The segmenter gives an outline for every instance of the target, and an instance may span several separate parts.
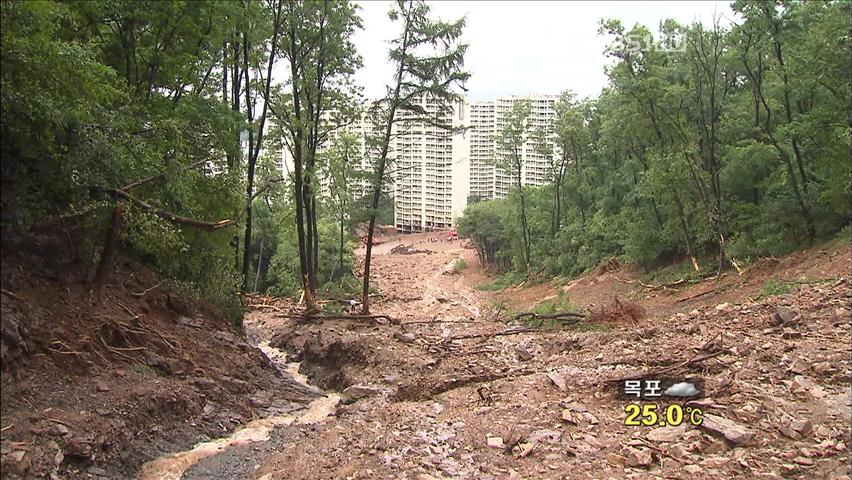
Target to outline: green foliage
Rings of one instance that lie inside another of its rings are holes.
[[[568,295],[564,291],[560,290],[555,298],[542,301],[535,305],[531,311],[537,314],[550,314],[558,312],[575,312],[579,310],[576,306],[572,304]]]
[[[457,259],[454,263],[452,268],[452,272],[455,273],[459,273],[467,267],[467,262],[463,259]]]
[[[768,280],[760,289],[759,296],[763,298],[771,296],[787,294],[794,290],[798,286],[797,282],[781,280],[772,278]]]
[[[82,250],[91,254],[90,264],[98,258],[114,198],[104,194],[146,178],[151,179],[128,190],[135,198],[177,215],[207,221],[239,218],[244,203],[241,173],[230,160],[239,154],[237,135],[244,119],[216,94],[221,83],[222,45],[239,29],[262,45],[267,32],[266,7],[259,3],[239,4],[227,2],[112,2],[107,0],[87,2],[17,1],[3,2],[0,64],[0,107],[2,111],[2,230],[25,230],[33,223],[81,211],[86,215],[74,217],[85,230]],[[242,312],[234,281],[236,266],[232,231],[209,232],[163,220],[135,203],[128,202],[122,252],[133,255],[236,322]]]
[[[742,23],[727,28],[664,21],[656,38],[641,24],[629,29],[616,19],[601,23],[600,32],[611,40],[606,52],[613,62],[605,70],[611,81],[596,100],[579,100],[567,90],[556,103],[556,116],[550,127],[525,132],[522,106],[510,113],[498,138],[498,166],[513,178],[514,187],[507,198],[470,204],[459,222],[459,232],[471,239],[483,263],[496,270],[570,276],[592,269],[611,256],[639,264],[647,271],[675,262],[650,279],[661,283],[700,276],[728,266],[732,259],[741,265],[763,255],[778,255],[833,235],[852,221],[852,172],[849,168],[850,131],[847,107],[852,97],[848,71],[852,70],[851,44],[847,29],[852,2],[737,2],[732,7],[742,15]],[[550,158],[549,183],[535,187],[521,186],[518,156],[511,153],[522,146]],[[683,49],[670,50],[680,38]],[[504,288],[497,282],[484,288]]]
[[[474,288],[481,291],[502,291],[524,280],[524,275],[511,271],[500,275],[491,283],[478,285]]]

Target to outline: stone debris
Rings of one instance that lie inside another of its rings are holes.
[[[797,440],[807,436],[812,430],[812,425],[809,419],[798,419],[796,420],[792,420],[779,426],[779,431],[786,437]]]
[[[378,388],[361,385],[352,385],[343,390],[341,397],[341,402],[345,404],[351,404],[358,400],[378,395],[382,393],[382,390]]]
[[[727,440],[736,445],[749,445],[754,440],[755,432],[736,422],[714,414],[705,413],[703,419],[702,428],[723,437]]]
[[[487,446],[493,448],[497,448],[501,449],[504,448],[504,442],[502,437],[496,436],[488,436],[486,439]]]
[[[565,379],[561,373],[555,371],[547,372],[547,376],[560,391],[566,391],[566,383]]]
[[[648,432],[646,436],[647,439],[655,442],[673,442],[682,438],[687,430],[687,425],[683,422],[681,425],[672,427],[664,427],[656,428]]]

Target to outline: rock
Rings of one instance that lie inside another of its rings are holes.
[[[653,463],[653,457],[650,449],[629,447],[626,447],[623,451],[626,457],[625,465],[635,467],[650,467]]]
[[[183,365],[183,362],[177,359],[169,358],[165,358],[159,363],[159,367],[167,373],[171,375],[182,375],[185,373],[185,369]]]
[[[833,317],[832,324],[837,325],[849,323],[852,318],[852,314],[848,309],[840,307],[835,309],[833,313]]]
[[[711,414],[705,412],[701,426],[702,428],[715,434],[720,435],[735,445],[748,445],[753,441],[755,436],[754,432],[742,425],[726,418]]]
[[[576,402],[572,401],[565,405],[565,409],[569,411],[580,412],[588,412],[588,408],[584,405],[578,402]]]
[[[341,397],[341,402],[345,404],[349,404],[353,403],[357,400],[377,395],[381,393],[381,390],[377,388],[361,385],[353,385],[343,390]]]
[[[192,318],[182,315],[177,318],[176,322],[181,325],[194,328],[201,328],[205,325],[203,319],[199,318]]]
[[[95,466],[91,466],[87,469],[87,473],[93,475],[105,477],[109,474],[103,469]]]
[[[416,339],[415,335],[411,334],[407,334],[398,332],[395,332],[393,336],[393,337],[401,342],[409,344],[414,343]]]
[[[793,462],[800,465],[807,466],[813,466],[814,462],[808,458],[800,456],[793,458]]]
[[[730,304],[727,302],[724,303],[716,305],[715,309],[718,311],[722,311],[726,310],[730,308]]]
[[[781,425],[778,430],[785,436],[792,439],[800,439],[809,434],[812,430],[812,425],[809,419],[797,419]]]
[[[802,375],[798,375],[793,378],[791,385],[791,392],[795,394],[805,394],[811,390],[814,386],[814,384],[811,380],[806,377]]]
[[[526,348],[521,345],[516,345],[514,349],[518,356],[522,361],[527,361],[533,358],[533,354],[529,352]]]
[[[782,332],[782,338],[787,339],[794,339],[801,338],[802,336],[801,332],[791,328],[784,328]]]
[[[468,306],[467,308],[471,315],[471,318],[475,319],[480,317],[480,311],[478,307],[474,306]]]
[[[547,377],[553,382],[560,391],[565,391],[567,387],[566,382],[564,378],[561,373],[555,371],[547,372]]]
[[[487,446],[493,448],[504,448],[504,443],[502,437],[496,436],[488,436],[487,439]]]
[[[810,365],[798,358],[794,359],[788,368],[788,372],[796,374],[801,374],[805,373],[810,369]]]
[[[70,435],[70,431],[68,427],[64,425],[59,423],[55,423],[50,429],[50,433],[59,436],[66,436]]]
[[[100,380],[96,382],[96,387],[99,392],[106,392],[110,391],[110,387],[104,381]]]
[[[527,440],[532,443],[546,443],[551,445],[556,444],[560,441],[562,435],[561,432],[550,430],[542,429],[534,431],[527,436]]]
[[[680,425],[675,427],[666,427],[656,428],[650,431],[646,436],[647,439],[656,442],[673,442],[678,440],[683,436],[687,429],[686,423]]]
[[[775,310],[770,316],[770,323],[775,326],[785,325],[793,323],[793,322],[797,315],[792,309],[782,306],[778,306]]]
[[[688,473],[692,475],[697,475],[703,472],[705,470],[699,465],[691,464],[683,467],[683,470]]]

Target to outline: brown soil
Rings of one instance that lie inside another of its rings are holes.
[[[253,418],[300,407],[314,397],[284,380],[261,352],[248,343],[239,331],[204,306],[190,305],[149,271],[128,260],[121,260],[105,290],[102,305],[93,305],[84,277],[85,267],[75,262],[65,243],[49,235],[38,235],[16,243],[4,240],[2,263],[2,414],[2,478],[131,478],[142,463],[165,453],[184,449],[200,440],[218,437]]]
[[[695,284],[643,285],[638,270],[612,262],[568,284],[547,283],[495,293],[474,288],[493,279],[478,264],[474,251],[437,233],[391,237],[374,248],[373,273],[378,292],[371,310],[393,319],[293,319],[299,308],[288,301],[262,298],[244,321],[252,343],[267,341],[301,364],[300,371],[325,390],[343,391],[334,416],[303,422],[280,422],[266,440],[243,439],[198,461],[181,478],[695,478],[849,478],[850,378],[849,340],[852,335],[850,246],[833,244],[750,265],[741,275],[733,272]],[[316,392],[286,379],[237,331],[203,307],[191,309],[164,286],[136,296],[159,282],[151,273],[125,260],[119,267],[101,307],[90,304],[78,266],[65,275],[49,274],[61,270],[33,241],[27,249],[3,250],[3,346],[11,345],[7,318],[21,327],[26,352],[4,348],[2,384],[3,477],[130,478],[144,461],[190,447],[196,440],[221,437],[252,419],[286,413],[316,397]],[[680,378],[697,375],[705,380],[701,409],[733,426],[666,428],[624,426],[626,404],[618,380],[645,375],[650,371]],[[513,321],[513,315],[557,294],[560,287],[580,309],[595,314],[563,328],[541,330]],[[796,287],[785,295],[757,298],[768,279],[794,280]],[[468,265],[459,273],[449,267],[460,257]]]
[[[605,268],[560,287],[548,283],[496,293],[477,291],[474,286],[489,281],[473,254],[458,243],[426,242],[427,233],[384,244],[374,250],[375,281],[382,296],[376,297],[372,312],[390,315],[401,324],[345,320],[294,322],[269,309],[253,312],[246,321],[275,337],[273,343],[303,361],[302,370],[326,388],[339,389],[355,384],[373,387],[374,395],[338,407],[337,418],[299,431],[300,439],[270,451],[246,478],[694,478],[848,478],[850,415],[850,363],[848,353],[850,333],[850,248],[846,245],[828,246],[754,264],[740,276],[735,272],[680,289],[644,288],[637,272],[629,267]],[[649,369],[663,369],[673,376],[703,376],[706,384],[704,412],[728,419],[754,435],[747,441],[724,439],[708,427],[661,430],[624,426],[626,400],[619,397],[617,379],[644,374]],[[494,307],[502,301],[518,312],[556,294],[563,287],[576,305],[593,310],[621,301],[626,317],[600,324],[588,320],[563,329],[495,335],[518,331],[506,313]],[[767,278],[801,279],[809,280],[786,295],[755,299]],[[468,266],[459,276],[442,272],[455,257],[464,257]],[[401,242],[433,253],[403,255],[390,253]],[[487,437],[499,437],[505,448],[488,447]],[[564,380],[563,390],[550,377]]]

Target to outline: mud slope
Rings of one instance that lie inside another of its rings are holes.
[[[4,243],[2,263],[2,413],[2,478],[133,478],[142,463],[166,453],[187,448],[198,441],[219,437],[253,418],[292,410],[316,396],[284,381],[262,353],[247,342],[241,333],[206,307],[190,305],[152,273],[128,260],[120,260],[100,305],[93,304],[83,279],[85,268],[75,262],[65,243],[50,236],[37,236],[17,244]]]
[[[471,251],[456,244],[428,242],[426,235],[401,239],[424,253],[394,254],[395,241],[380,247],[373,263],[379,292],[373,313],[389,314],[396,321],[384,323],[347,320],[296,322],[281,315],[288,304],[253,312],[247,321],[274,336],[273,343],[302,361],[302,371],[328,389],[357,388],[358,396],[341,404],[335,421],[298,430],[300,441],[270,452],[250,478],[398,478],[421,479],[446,478],[676,478],[848,478],[850,417],[850,310],[849,245],[837,245],[759,262],[743,273],[680,288],[645,288],[627,267],[605,268],[562,287],[548,284],[496,293],[478,291],[474,286],[488,280]],[[618,397],[618,379],[641,375],[650,371],[675,376],[702,376],[706,397],[699,405],[711,420],[700,427],[625,427],[625,399]],[[643,318],[609,318],[601,324],[588,319],[562,329],[524,332],[498,304],[526,310],[565,286],[573,304],[594,311],[616,299],[646,312]],[[796,280],[796,285],[783,295],[756,298],[761,286],[770,278]],[[444,267],[460,256],[469,264],[462,274],[447,274]]]

